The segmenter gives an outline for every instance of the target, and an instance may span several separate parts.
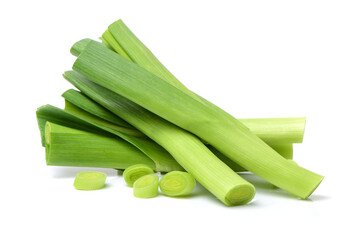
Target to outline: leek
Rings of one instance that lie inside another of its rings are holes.
[[[134,182],[141,177],[146,175],[154,173],[152,169],[148,165],[142,164],[137,164],[127,167],[123,173],[123,176],[126,183],[131,187],[133,187]]]
[[[122,20],[118,20],[109,26],[102,38],[105,43],[108,38],[108,46],[117,46],[120,50],[114,50],[115,52],[141,66],[184,92],[195,99],[203,102],[213,109],[221,114],[226,115],[224,111],[189,90],[173,75],[165,67],[155,56],[136,36],[124,23]],[[268,144],[276,144],[301,143],[303,139],[305,124],[305,118],[273,118],[269,119],[245,119],[239,120],[252,132]],[[88,41],[87,39],[85,44],[78,42],[81,44],[75,46],[79,48],[79,52],[81,52],[80,48],[84,48],[84,46]]]
[[[48,127],[48,136],[52,135],[53,137],[47,139],[48,143],[45,147],[47,152],[52,152],[46,155],[46,161],[47,165],[56,166],[96,167],[107,168],[124,169],[134,164],[145,164],[153,170],[156,171],[167,172],[184,169],[173,159],[166,161],[154,161],[146,155],[139,149],[135,149],[135,146],[130,144],[122,139],[114,136],[107,136],[99,134],[95,134],[62,126],[57,127]],[[221,160],[236,172],[242,172],[247,170],[232,162],[231,160],[217,152],[213,151]],[[49,125],[57,125],[53,123],[48,122]],[[56,140],[61,137],[61,141]]]
[[[81,172],[76,175],[73,186],[78,190],[95,190],[103,188],[106,180],[106,174],[104,173],[92,171],[87,171],[89,172]]]
[[[136,136],[144,136],[141,132],[137,130],[122,119],[116,116],[112,113],[90,99],[80,92],[71,89],[67,90],[62,96],[66,99],[65,106],[65,110],[92,120],[109,127],[120,132]],[[269,127],[268,121],[265,119],[258,119],[248,120],[252,126],[253,129],[259,133],[266,133],[269,135],[274,135],[274,139],[278,135],[277,130],[281,131],[282,128],[298,128],[293,126],[293,122],[301,122],[300,118],[293,118],[291,119],[287,118],[281,119],[281,118],[276,120],[275,127],[271,127],[271,131],[266,131]],[[289,159],[293,159],[293,148],[292,144],[279,144],[275,145],[270,145],[272,148],[285,158]],[[218,156],[222,156],[222,154],[210,147],[214,153]],[[119,127],[113,125],[109,125],[107,121],[117,124],[117,122],[120,122]],[[238,171],[242,171],[240,166],[236,167],[231,167]],[[273,122],[273,119],[269,119],[269,122]],[[279,124],[279,122],[284,123],[284,125]],[[127,123],[128,125],[123,124],[123,122]],[[105,122],[101,120],[102,118]],[[225,160],[220,157],[220,159]]]
[[[145,134],[167,150],[185,170],[191,174],[207,189],[226,205],[236,205],[248,203],[254,197],[255,189],[252,185],[239,176],[213,154],[197,137],[161,118],[123,97],[86,79],[72,70],[64,73],[65,78],[82,92],[95,101],[125,120]]]
[[[130,60],[161,78],[185,93],[189,96],[209,107],[215,112],[231,121],[236,125],[242,128],[242,124],[239,124],[233,117],[223,110],[190,90],[183,85],[175,76],[171,74],[152,53],[130,30],[123,22],[122,20],[118,20],[109,26],[105,32],[102,38],[106,40],[114,39],[117,41],[113,44],[120,46],[123,51],[115,51],[119,54],[125,58]],[[74,45],[78,48],[83,48],[84,44],[80,44],[80,46]],[[108,41],[109,45],[112,46],[111,42]],[[126,55],[122,53],[126,51]]]
[[[92,41],[87,44],[73,65],[73,69],[92,81],[118,94],[137,104],[203,139],[209,143],[240,165],[273,184],[304,199],[308,197],[317,187],[322,180],[322,176],[288,162],[238,121],[230,118],[228,114],[223,114],[219,111],[197,100],[148,71],[115,53],[99,43]],[[120,104],[112,106],[111,111],[119,115]],[[146,134],[151,135],[143,129],[123,117],[126,120]],[[104,101],[112,101],[111,97],[105,97]]]
[[[46,122],[56,123],[60,125],[72,128],[86,130],[81,132],[81,136],[84,142],[107,142],[101,145],[101,151],[86,151],[86,145],[78,144],[73,144],[71,147],[72,152],[67,152],[67,154],[63,154],[64,148],[69,144],[75,140],[66,134],[67,128],[57,128],[57,135],[62,130],[64,131],[63,136],[63,145],[59,144],[51,146],[53,154],[48,154],[46,160],[48,165],[57,166],[101,167],[108,168],[124,169],[124,168],[137,162],[129,161],[124,157],[130,157],[130,159],[138,159],[141,154],[137,153],[131,156],[134,146],[154,162],[147,164],[156,171],[166,172],[183,169],[169,153],[156,143],[149,139],[136,138],[122,134],[112,129],[117,127],[107,123],[107,127],[100,124],[94,116],[87,114],[74,106],[70,108],[67,102],[67,111],[48,105],[38,108],[37,115],[42,137],[45,145],[45,126]],[[105,152],[113,152],[116,162],[104,166],[101,162],[96,164],[92,161],[87,161],[94,156],[99,162],[106,158]],[[103,140],[105,136],[114,138],[114,135],[118,137],[122,145],[124,145],[123,149],[130,148],[129,153],[124,155],[125,151],[115,152],[111,149],[117,148],[117,144],[115,139]],[[238,165],[233,163],[230,159],[224,157],[223,161],[232,168],[235,172],[242,172],[247,170]],[[80,154],[83,159],[81,162],[74,161]],[[222,158],[222,155],[216,152],[215,154]],[[123,140],[127,141],[130,144],[126,144]],[[50,148],[49,144],[46,148]],[[115,142],[112,144],[109,142]]]
[[[77,114],[48,105],[41,107],[37,110],[37,114],[40,130],[42,133],[42,137],[44,138],[45,123],[48,121],[65,126],[108,136],[112,136],[115,135],[123,139],[137,148],[147,156],[152,159],[155,164],[155,169],[153,170],[166,172],[174,170],[184,170],[166,150],[159,146],[159,145],[148,139],[140,138],[124,134],[111,128],[109,122],[107,126],[102,125],[103,122],[97,122],[95,117],[87,114],[83,111],[73,106],[72,109]]]
[[[47,122],[45,129],[46,146],[46,164],[52,166],[64,166],[89,167],[124,169],[135,164],[143,164],[155,170],[157,167],[153,161],[135,147],[123,140],[116,137],[108,137],[71,128]]]
[[[161,178],[159,186],[162,193],[168,196],[175,197],[186,196],[190,194],[194,189],[196,185],[196,181],[195,180],[189,173],[180,171],[173,171],[166,174]]]

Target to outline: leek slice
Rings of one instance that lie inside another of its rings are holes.
[[[106,174],[104,173],[92,171],[89,171],[85,172],[81,172],[76,175],[74,182],[74,187],[78,190],[95,190],[103,188],[106,180]]]
[[[136,180],[133,187],[133,193],[135,197],[140,198],[152,198],[158,196],[159,177],[155,174],[149,174],[144,176],[143,176]]]
[[[126,183],[131,187],[133,186],[135,181],[139,179],[141,177],[149,174],[153,174],[154,173],[152,169],[147,165],[141,164],[137,164],[135,165],[134,165],[127,167],[123,173],[123,176]]]
[[[168,196],[174,197],[185,196],[190,194],[194,189],[196,185],[196,181],[195,180],[189,173],[180,171],[173,171],[166,174],[161,178],[159,186],[162,193]]]

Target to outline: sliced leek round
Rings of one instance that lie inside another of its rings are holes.
[[[196,185],[196,181],[195,180],[189,173],[181,171],[173,171],[166,174],[161,178],[160,183],[160,189],[164,195],[175,197],[182,196],[184,196],[189,195],[194,189]]]
[[[107,175],[104,173],[92,171],[87,171],[89,172],[81,172],[76,175],[74,183],[74,187],[78,190],[94,190],[103,188],[105,183],[106,177]]]
[[[158,196],[159,177],[155,174],[150,174],[148,175],[142,176],[142,177],[136,180],[133,186],[134,190],[133,191],[134,196],[140,198],[152,198]]]
[[[123,176],[126,183],[131,187],[133,186],[136,180],[137,180],[141,177],[149,174],[153,174],[154,172],[150,167],[144,164],[135,164],[125,169],[124,173],[123,171]]]

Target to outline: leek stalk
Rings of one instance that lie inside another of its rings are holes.
[[[175,159],[171,161],[158,161],[154,162],[139,149],[134,149],[135,145],[132,145],[120,138],[115,138],[116,135],[112,136],[103,135],[102,133],[97,134],[69,128],[62,126],[57,127],[57,125],[49,121],[48,125],[55,125],[55,127],[49,127],[47,136],[53,135],[53,138],[48,138],[46,147],[47,151],[52,153],[46,156],[47,165],[58,166],[96,167],[122,169],[134,164],[144,163],[152,169],[156,171],[168,172],[183,169],[177,163]],[[211,151],[235,172],[240,172],[247,171],[217,150],[210,146],[208,146]],[[285,147],[283,152],[278,150],[280,154],[286,154],[287,150]],[[111,153],[111,157],[110,159],[107,153]],[[56,140],[61,136],[61,141]],[[109,163],[105,164],[104,165],[104,161]],[[57,122],[55,118],[51,118]],[[80,141],[84,143],[82,145]]]
[[[58,166],[92,167],[123,169],[135,164],[144,164],[152,169],[156,169],[154,162],[148,157],[136,148],[127,142],[116,137],[108,137],[71,128],[47,122],[45,129],[46,146],[46,161],[47,165]]]
[[[239,121],[245,125],[255,134],[270,145],[276,145],[296,143],[301,143],[303,138],[306,118],[302,117],[296,118],[274,118],[252,119],[239,119]],[[143,134],[128,123],[92,100],[80,92],[73,89],[70,89],[62,94],[66,101],[65,109],[71,111],[71,104],[99,118],[119,126],[117,130],[129,135],[138,136],[145,136]]]
[[[137,136],[142,136],[143,134],[139,131],[129,124],[123,128],[124,124],[118,128],[114,125],[110,125],[98,119],[100,118],[106,121],[110,121],[116,125],[118,121],[122,124],[124,120],[116,116],[112,113],[106,109],[96,103],[90,99],[80,92],[70,89],[62,95],[66,99],[65,106],[65,110],[86,118],[91,119],[99,123],[124,133]],[[280,134],[275,131],[279,131],[283,128],[302,129],[297,127],[298,125],[292,123],[297,122],[301,122],[302,118],[290,118],[280,119],[275,120],[276,127],[269,127],[274,121],[273,119],[269,119],[270,124],[264,119],[257,119],[249,120],[252,128],[259,133],[267,134],[271,140],[270,135],[274,135],[274,138],[277,138]],[[280,144],[276,145],[269,145],[286,159],[292,159],[293,155],[293,148],[292,144]],[[210,146],[209,147],[218,157],[223,155]],[[237,171],[242,171],[242,167],[235,167],[235,165],[231,164],[233,169]],[[228,159],[225,161],[232,161],[229,159],[220,157],[221,160]],[[292,135],[285,132],[283,135]],[[279,124],[279,122],[284,123],[284,125]],[[270,131],[266,130],[270,128],[272,129]],[[119,120],[116,120],[117,117]],[[83,111],[79,110],[82,109]]]

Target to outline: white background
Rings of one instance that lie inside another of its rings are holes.
[[[1,156],[0,239],[251,239],[326,239],[333,237],[344,239],[359,239],[359,134],[360,26],[360,5],[357,1],[128,1],[4,1],[0,4],[1,44],[1,100]],[[72,87],[61,76],[62,72],[70,69],[75,58],[68,53],[71,45],[79,39],[87,37],[97,39],[111,22],[122,18],[133,31],[186,86],[238,117],[288,117],[307,116],[307,124],[304,143],[295,147],[295,160],[301,165],[325,176],[325,180],[307,201],[299,200],[283,191],[272,189],[271,185],[251,175],[244,176],[257,186],[257,194],[253,202],[245,206],[225,207],[204,189],[199,186],[191,198],[177,199],[161,196],[147,200],[133,198],[132,191],[114,171],[108,170],[107,186],[104,190],[86,192],[76,191],[72,185],[75,174],[83,169],[72,168],[46,167],[35,116],[36,108],[47,103],[63,108],[62,92]]]

